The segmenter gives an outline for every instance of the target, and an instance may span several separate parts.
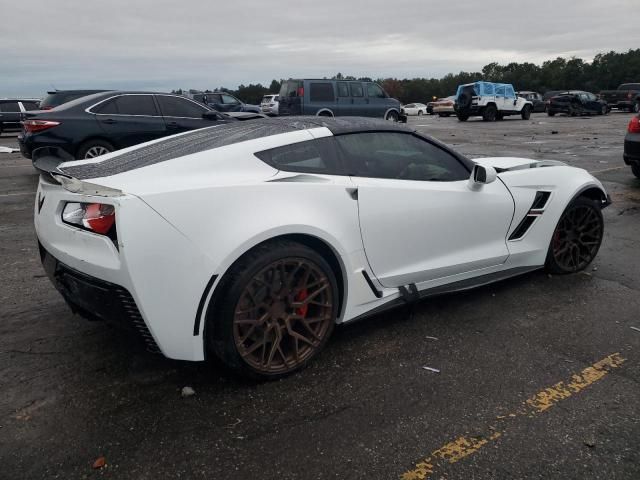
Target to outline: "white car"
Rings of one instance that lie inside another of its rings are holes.
[[[418,115],[423,115],[427,113],[427,105],[420,103],[411,103],[403,106],[401,108],[404,113],[409,116]]]
[[[170,358],[197,361],[213,353],[236,371],[256,377],[274,378],[301,368],[323,348],[335,325],[427,297],[467,289],[545,267],[554,274],[582,271],[595,257],[603,236],[602,208],[610,203],[601,183],[584,170],[556,162],[514,158],[483,158],[474,163],[435,140],[399,124],[366,118],[287,117],[232,123],[179,134],[92,159],[59,164],[45,155],[34,162],[42,170],[33,214],[44,269],[73,310],[87,317],[109,320],[137,329],[151,346]]]
[[[279,101],[278,99],[279,97],[276,93],[271,95],[264,95],[262,99],[260,104],[261,112],[264,114],[273,116],[278,115],[279,111]]]

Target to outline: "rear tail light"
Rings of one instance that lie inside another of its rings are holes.
[[[298,87],[297,90],[297,96],[299,97],[303,97],[304,95],[304,88],[302,87]]]
[[[22,122],[25,132],[33,133],[42,131],[60,125],[60,122],[45,120],[25,120]]]
[[[65,205],[62,215],[63,222],[95,233],[108,236],[115,240],[115,209],[113,205],[97,203],[88,203],[70,202]]]
[[[628,132],[631,133],[640,133],[640,118],[636,116],[637,117],[633,117],[629,123],[628,128]]]

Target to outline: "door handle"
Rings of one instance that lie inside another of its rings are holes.
[[[166,124],[168,128],[178,128],[179,126],[179,124],[177,122],[173,121]]]
[[[113,119],[109,119],[111,118],[103,120],[102,119],[102,123],[109,124],[113,124],[117,123],[117,121]]]

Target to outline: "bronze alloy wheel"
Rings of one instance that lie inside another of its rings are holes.
[[[238,354],[254,370],[261,374],[272,375],[284,374],[299,368],[322,347],[333,328],[334,292],[330,280],[319,265],[307,258],[297,257],[287,257],[276,260],[262,269],[249,280],[241,293],[233,314],[233,337]]]
[[[563,214],[553,234],[551,246],[554,263],[561,271],[569,273],[583,270],[595,257],[601,244],[603,235],[603,224],[602,215],[596,205],[592,202],[585,200],[573,203]]]

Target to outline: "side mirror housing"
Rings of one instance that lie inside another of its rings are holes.
[[[494,167],[488,166],[484,166],[477,164],[473,167],[471,175],[469,179],[469,188],[473,190],[479,190],[484,184],[488,184],[494,182],[497,178],[497,173]]]
[[[203,119],[207,120],[216,121],[220,119],[221,119],[221,115],[218,112],[214,111],[207,111],[202,114]]]

